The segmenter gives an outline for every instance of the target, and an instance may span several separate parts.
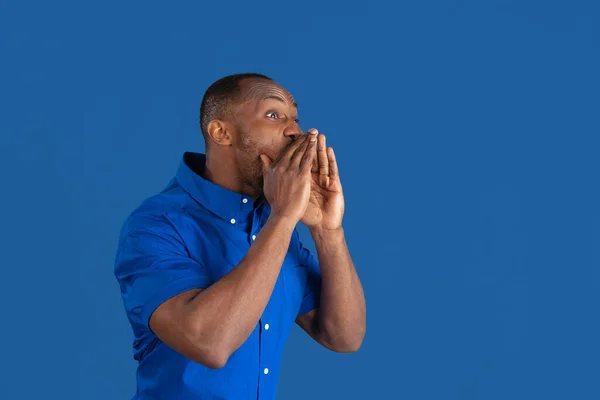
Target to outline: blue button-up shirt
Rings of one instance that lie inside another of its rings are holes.
[[[290,246],[268,304],[255,328],[243,345],[231,355],[223,369],[210,369],[187,358],[162,342],[149,328],[150,316],[160,304],[180,293],[197,288],[206,288],[232,270],[242,259],[266,222],[270,212],[268,204],[231,191],[203,179],[200,175],[205,163],[205,155],[195,153],[185,153],[176,175],[163,191],[147,199],[128,216],[121,230],[115,264],[115,275],[119,283],[126,313],[134,333],[134,357],[138,362],[136,399],[224,399],[275,399],[282,349],[297,316],[318,307],[320,288],[320,274],[317,260],[300,242],[297,230],[293,233]]]

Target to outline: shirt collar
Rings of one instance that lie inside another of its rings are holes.
[[[246,214],[254,209],[254,205],[251,197],[237,193],[209,181],[204,178],[200,175],[203,171],[205,167],[206,155],[201,153],[185,152],[177,171],[176,178],[181,187],[195,200],[210,211],[223,219],[228,221],[239,218],[240,212]],[[257,203],[257,207],[263,204],[262,197]]]

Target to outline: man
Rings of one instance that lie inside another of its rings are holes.
[[[115,266],[125,308],[134,333],[134,357],[138,362],[136,399],[275,399],[282,348],[294,322],[320,344],[336,352],[354,352],[360,347],[365,333],[366,311],[363,290],[346,245],[342,225],[344,201],[335,155],[332,148],[327,148],[325,136],[312,129],[304,135],[298,124],[297,106],[290,93],[266,76],[255,74],[237,74],[220,79],[211,85],[203,97],[200,112],[201,127],[206,143],[206,154],[185,153],[175,177],[162,192],[147,199],[127,218],[121,231]],[[295,229],[298,221],[308,226],[317,251],[316,258],[303,246]]]

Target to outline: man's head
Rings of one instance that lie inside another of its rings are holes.
[[[200,122],[203,135],[205,139],[207,153],[213,158],[227,158],[226,162],[237,166],[240,176],[246,184],[256,187],[262,187],[262,166],[259,154],[265,154],[275,161],[281,152],[302,133],[298,123],[297,105],[290,93],[271,79],[263,75],[250,73],[227,76],[217,81],[210,86],[203,97],[200,110]]]

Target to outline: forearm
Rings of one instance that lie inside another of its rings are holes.
[[[272,217],[267,222],[243,259],[234,269],[207,289],[199,293],[190,303],[190,317],[198,327],[202,342],[216,346],[225,359],[244,343],[254,329],[268,302],[278,277],[285,256],[288,250],[295,223],[285,218]]]
[[[351,258],[345,239],[343,228],[333,231],[328,231],[317,229],[310,229],[316,248],[322,276],[321,298],[317,322],[317,333],[331,346],[342,350],[346,349],[355,350],[360,346],[364,337],[366,326],[366,307],[363,290],[361,283]]]

